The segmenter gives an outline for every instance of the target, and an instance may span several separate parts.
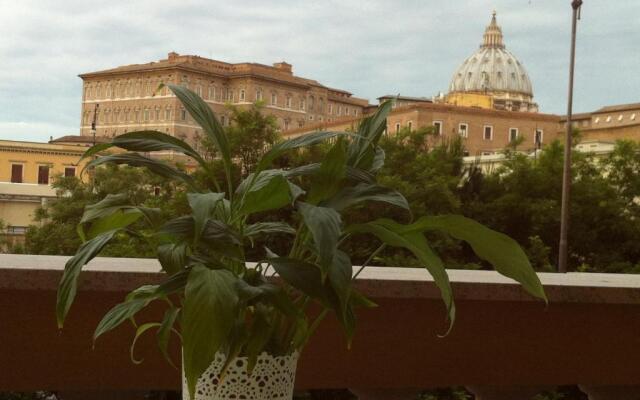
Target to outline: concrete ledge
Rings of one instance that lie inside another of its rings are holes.
[[[640,304],[640,275],[589,273],[539,273],[540,277],[551,303]],[[98,257],[84,268],[80,290],[95,291],[128,291],[141,285],[160,281],[164,276],[156,259],[114,258]],[[370,296],[380,298],[412,298],[439,299],[439,293],[427,271],[418,268],[369,267],[361,273],[357,282],[358,287]],[[0,255],[0,289],[29,290],[56,290],[64,266],[69,257],[65,256]],[[493,271],[448,270],[456,299],[461,300],[515,301],[539,301],[523,291],[516,282]]]

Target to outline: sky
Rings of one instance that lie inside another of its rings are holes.
[[[150,62],[165,58],[170,51],[201,56],[229,62],[255,62],[267,64],[284,60],[293,65],[294,74],[349,91],[374,103],[383,95],[431,96],[446,91],[451,77],[462,61],[477,49],[494,9],[503,31],[506,46],[524,65],[529,73],[541,112],[560,114],[566,113],[571,14],[570,0],[399,0],[395,1],[361,0],[288,1],[282,0],[135,0],[131,1],[55,0],[0,0],[0,139],[46,141],[53,137],[79,133],[82,82],[78,74],[129,64]],[[640,102],[640,0],[585,0],[578,28],[574,112],[592,111],[606,105]]]

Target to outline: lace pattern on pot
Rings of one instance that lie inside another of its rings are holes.
[[[272,356],[263,352],[258,358],[256,365],[251,374],[247,374],[247,364],[248,360],[245,356],[237,358],[230,364],[223,380],[220,383],[219,372],[224,364],[225,357],[222,353],[217,353],[214,361],[199,379],[196,388],[195,400],[290,400],[293,395],[296,368],[299,354],[295,352],[287,356]],[[186,382],[183,378],[183,399],[188,400],[188,393],[186,389]]]

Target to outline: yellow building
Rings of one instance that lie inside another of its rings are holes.
[[[34,213],[39,206],[56,197],[55,191],[51,185],[58,176],[78,176],[84,164],[77,165],[79,159],[86,149],[86,145],[65,145],[61,144],[0,140],[0,218],[6,227],[6,233],[10,235],[23,235],[28,225],[33,223]]]

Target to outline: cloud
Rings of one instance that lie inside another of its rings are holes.
[[[428,97],[447,89],[453,70],[478,47],[492,10],[497,10],[507,46],[523,63],[531,76],[537,101],[544,112],[563,113],[565,108],[568,67],[570,8],[568,2],[545,0],[483,0],[465,1],[405,0],[401,2],[386,2],[379,0],[329,0],[322,2],[305,2],[289,0],[239,0],[232,2],[201,0],[141,0],[121,2],[78,1],[0,0],[0,60],[0,137],[17,139],[25,137],[47,140],[52,135],[78,133],[81,88],[80,73],[162,59],[169,50],[232,62],[250,61],[268,64],[283,60],[292,63],[296,74],[374,101],[377,96],[393,93]],[[578,35],[575,111],[589,111],[605,105],[637,101],[640,76],[635,70],[640,61],[637,45],[640,35],[635,18],[640,12],[640,2],[629,0],[610,1],[590,0],[584,6]]]

